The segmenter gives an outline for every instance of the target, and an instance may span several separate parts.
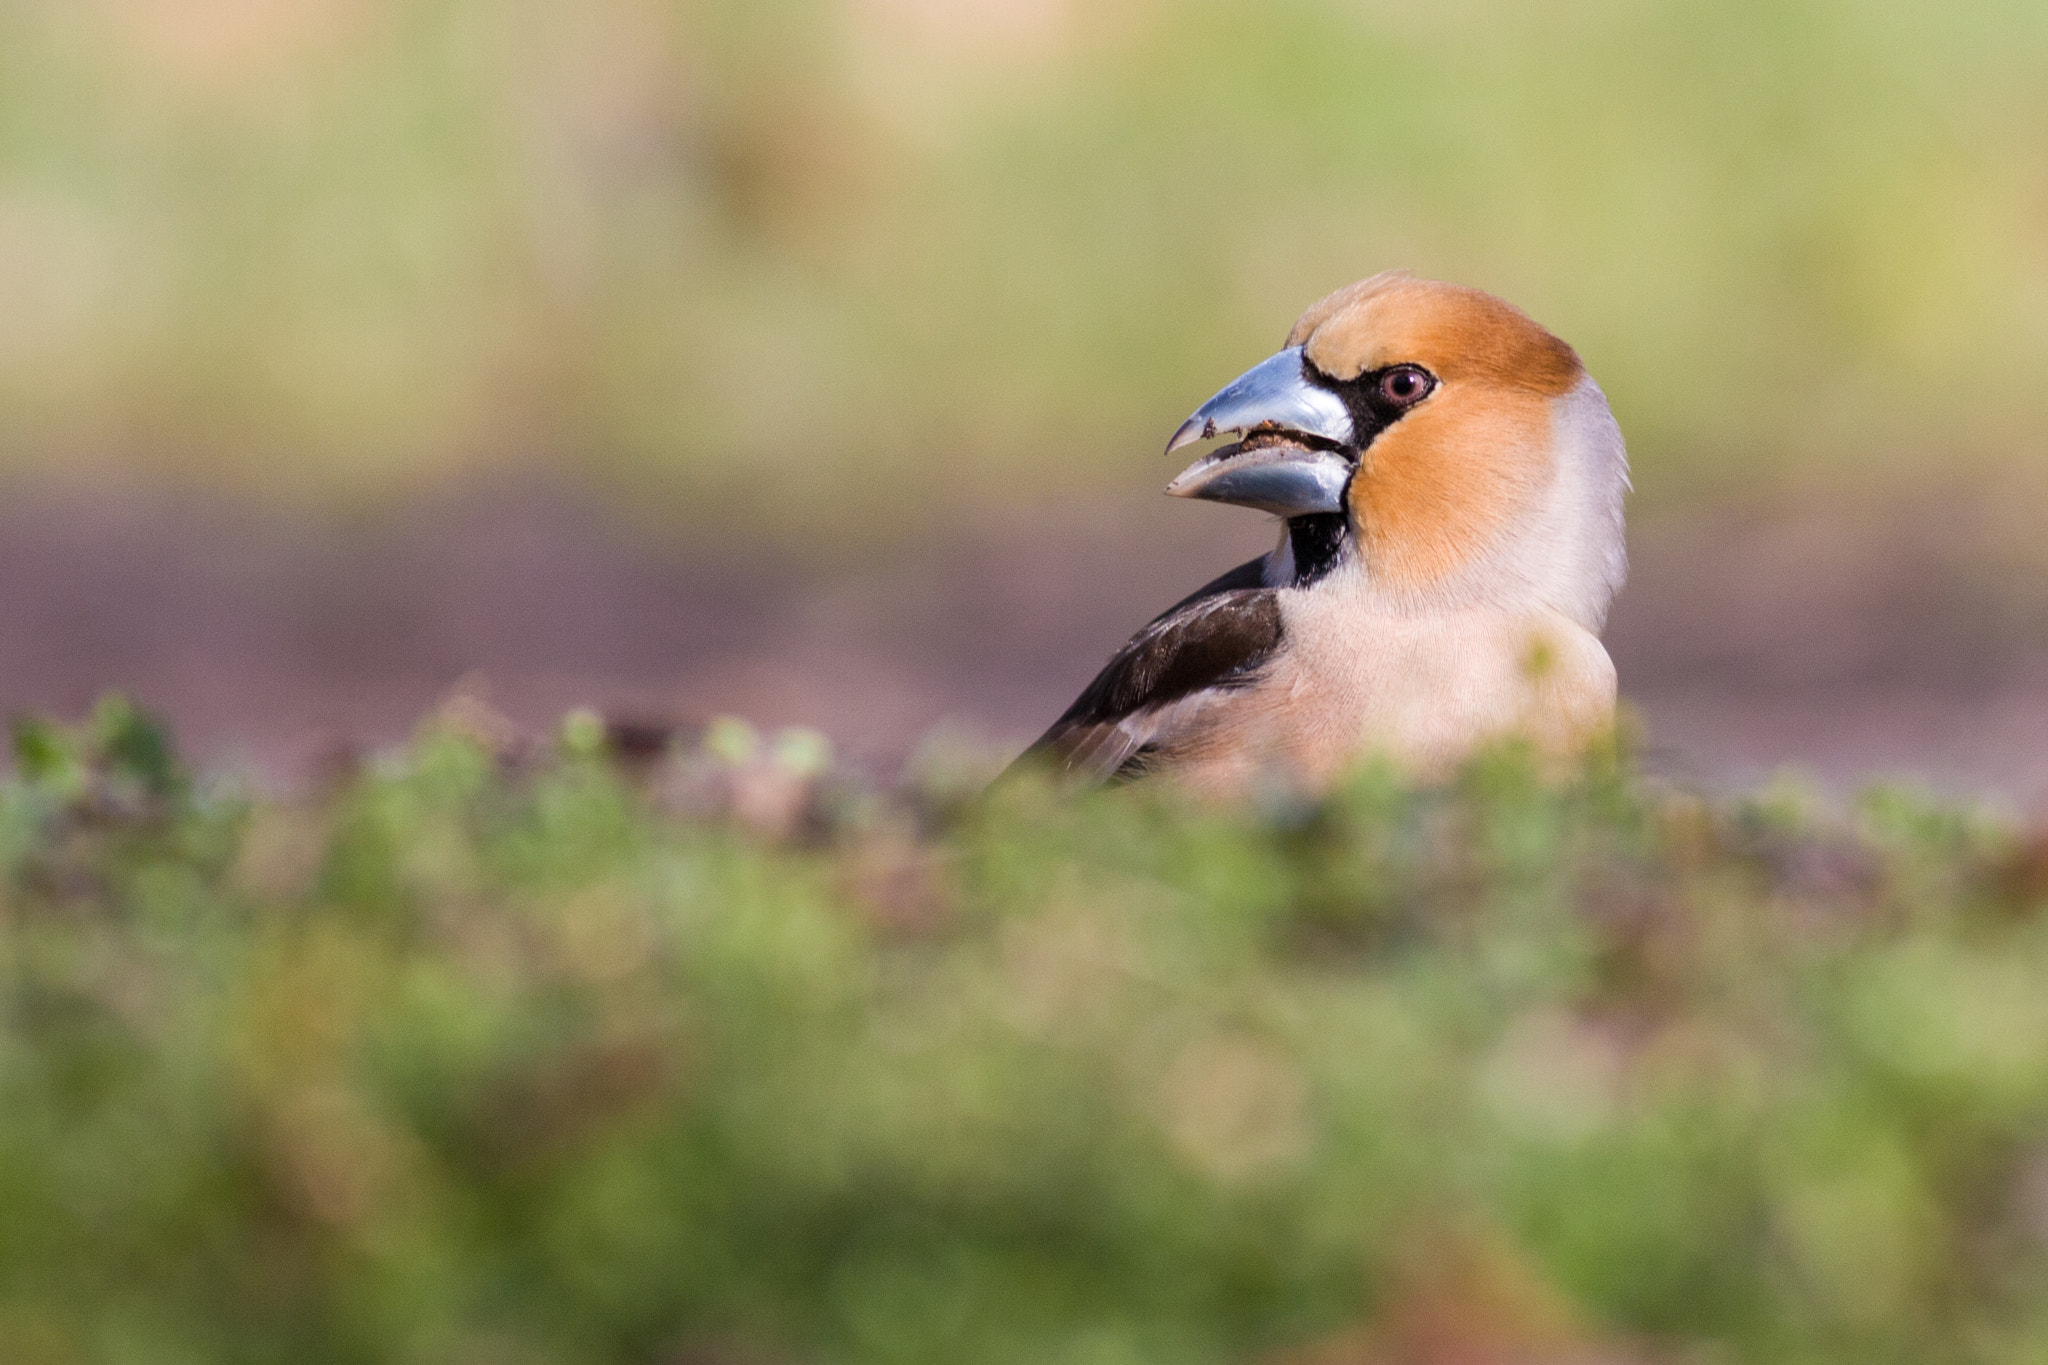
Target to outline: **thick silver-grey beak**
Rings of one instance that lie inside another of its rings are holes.
[[[1350,461],[1335,453],[1291,445],[1268,446],[1247,451],[1233,444],[1197,461],[1167,486],[1169,495],[1233,503],[1289,517],[1311,513],[1343,511],[1343,493],[1356,468]]]
[[[1203,404],[1174,434],[1166,446],[1166,453],[1224,432],[1244,432],[1265,424],[1285,428],[1349,446],[1355,439],[1355,430],[1348,411],[1337,395],[1307,381],[1302,348],[1290,346],[1244,373]]]

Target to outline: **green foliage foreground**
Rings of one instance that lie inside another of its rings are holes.
[[[0,1358],[8,1362],[1141,1362],[2042,1361],[2048,1347],[2048,855],[1999,822],[1885,794],[1833,816],[1784,798],[1717,804],[1661,789],[1611,762],[1562,783],[1495,755],[1443,789],[1413,791],[1369,774],[1326,803],[1228,815],[1143,791],[1073,802],[1028,785],[949,805],[941,783],[885,800],[823,777],[804,743],[752,750],[738,731],[631,766],[580,720],[546,753],[507,757],[445,725],[317,800],[282,805],[192,788],[149,723],[114,703],[81,731],[19,726],[17,777],[0,789]]]

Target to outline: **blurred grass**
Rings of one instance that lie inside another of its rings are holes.
[[[1488,286],[1523,304],[1582,348],[1623,418],[1648,503],[1798,482],[1906,481],[2038,467],[2048,418],[2048,84],[2048,10],[2015,0],[1686,3],[1460,0],[1450,3],[980,0],[25,0],[0,9],[0,469],[192,480],[280,496],[383,500],[465,474],[547,469],[609,485],[627,503],[712,527],[738,516],[771,534],[871,538],[953,506],[1159,482],[1155,447],[1179,415],[1277,342],[1299,307],[1336,284],[1393,264]]]
[[[1548,783],[1510,752],[1479,761],[1450,787],[1415,792],[1370,772],[1327,802],[1234,813],[1188,809],[1149,789],[1072,803],[1024,784],[979,805],[935,754],[900,800],[851,786],[801,734],[766,743],[737,724],[620,768],[594,719],[572,716],[558,745],[518,748],[479,713],[446,714],[412,747],[300,804],[193,786],[151,722],[115,700],[79,731],[19,723],[16,778],[0,787],[0,1353],[9,1362],[1288,1362],[1317,1365],[1626,1361],[2027,1362],[2048,1351],[2048,860],[2039,841],[1996,819],[1880,790],[1834,815],[1787,788],[1718,806],[1645,784],[1614,758]]]

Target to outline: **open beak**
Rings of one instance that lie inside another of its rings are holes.
[[[1356,441],[1350,414],[1337,395],[1308,381],[1301,348],[1291,346],[1238,377],[1195,412],[1167,444],[1167,453],[1223,432],[1252,433],[1252,439],[1217,450],[1184,470],[1165,490],[1171,495],[1235,503],[1286,516],[1342,511],[1344,490],[1357,466],[1343,454],[1287,439],[1296,435],[1347,448]]]
[[[1356,469],[1352,463],[1336,453],[1287,444],[1246,449],[1241,443],[1221,448],[1187,468],[1166,487],[1169,495],[1232,503],[1267,511],[1284,517],[1342,511],[1344,490]]]

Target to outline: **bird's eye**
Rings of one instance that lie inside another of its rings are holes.
[[[1380,397],[1390,405],[1403,408],[1413,405],[1429,394],[1435,386],[1436,380],[1427,371],[1412,365],[1398,365],[1389,369],[1378,377],[1377,390]]]

